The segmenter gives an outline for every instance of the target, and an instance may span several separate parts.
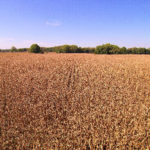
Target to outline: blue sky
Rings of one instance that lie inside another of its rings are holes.
[[[65,44],[76,44],[80,46],[91,46],[91,47],[105,43],[109,43],[116,44],[120,46],[133,47],[133,46],[142,47],[150,47],[150,0],[0,0],[0,48],[10,48],[11,46],[22,47],[29,47],[33,43],[37,43],[41,46],[51,46]]]

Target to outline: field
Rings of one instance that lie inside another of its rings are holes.
[[[53,53],[41,54],[17,53],[0,53],[0,149],[25,150],[35,149],[36,150],[74,150],[78,149],[83,150],[108,150],[150,149],[150,55],[105,55],[83,54],[57,54]]]

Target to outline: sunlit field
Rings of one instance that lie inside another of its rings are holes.
[[[52,53],[42,54],[20,53],[0,53],[0,149],[23,150],[78,150],[114,150],[141,149],[145,150],[150,148],[150,55],[106,55],[84,54],[60,54]]]

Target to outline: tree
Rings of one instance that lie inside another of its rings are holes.
[[[26,52],[27,50],[27,48],[20,48],[16,51],[21,52]]]
[[[146,53],[145,51],[146,54],[150,54],[150,48],[146,49]]]
[[[95,52],[95,48],[93,47],[84,47],[82,48],[81,48],[83,53],[94,53]]]
[[[11,47],[11,52],[16,52],[17,50],[18,49],[14,46]]]
[[[63,45],[61,48],[61,52],[64,53],[69,53],[70,51],[70,46],[68,45]]]
[[[96,47],[95,52],[97,54],[118,54],[120,49],[117,45],[113,45],[109,43],[105,44],[104,44]]]
[[[54,51],[58,53],[74,53],[78,52],[78,46],[74,45],[64,45],[60,46],[57,46],[52,48],[53,50]]]
[[[70,49],[69,52],[72,53],[76,53],[78,50],[78,46],[76,45],[70,45]]]
[[[120,47],[120,54],[127,54],[127,48],[126,47],[122,47],[121,49]]]
[[[29,47],[29,52],[34,53],[42,53],[42,51],[39,45],[37,44],[32,44],[30,48]]]

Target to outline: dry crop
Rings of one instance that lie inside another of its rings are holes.
[[[79,149],[84,150],[113,149],[111,150],[144,149],[150,149],[150,55],[105,55],[83,54],[57,54],[53,53],[45,54],[11,53],[1,53],[0,56],[0,149],[25,150],[35,149],[36,150],[48,150],[52,149],[65,150],[74,150]]]

